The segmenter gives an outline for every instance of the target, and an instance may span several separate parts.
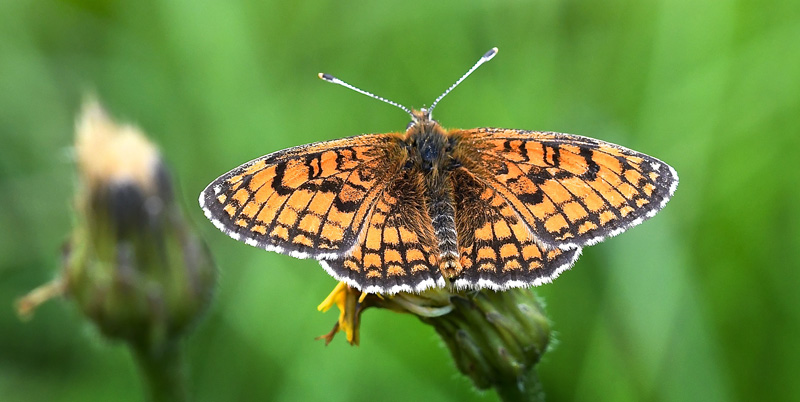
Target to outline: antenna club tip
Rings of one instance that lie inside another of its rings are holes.
[[[484,54],[483,59],[485,59],[487,60],[492,58],[497,54],[499,50],[497,47],[493,47],[493,48],[488,51],[488,52]]]
[[[330,82],[334,80],[334,77],[328,74],[322,73],[318,73],[318,77],[323,80],[328,81]]]

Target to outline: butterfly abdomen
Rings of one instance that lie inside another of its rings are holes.
[[[438,242],[439,256],[439,268],[444,277],[452,277],[460,273],[461,267],[458,261],[459,257],[455,219],[455,212],[452,191],[452,187],[449,182],[438,178],[429,176],[427,181],[429,197],[428,213],[431,220],[434,233]]]

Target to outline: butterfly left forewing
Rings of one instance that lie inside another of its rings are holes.
[[[472,130],[452,130],[451,135],[459,138],[457,155],[467,168],[485,178],[486,183],[501,195],[529,227],[541,244],[568,249],[590,245],[621,232],[651,217],[665,205],[672,195],[678,183],[677,174],[669,165],[653,157],[619,146],[590,138],[567,134],[499,129],[476,129]]]
[[[385,177],[393,175],[402,163],[395,155],[399,151],[396,134],[373,134],[300,146],[273,153],[247,163],[223,175],[211,183],[200,195],[200,203],[207,217],[221,230],[233,238],[254,246],[302,258],[323,258],[344,255],[354,247],[362,227],[372,206],[386,184]]]

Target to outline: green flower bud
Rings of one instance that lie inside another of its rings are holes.
[[[531,289],[513,289],[502,292],[496,292],[486,289],[479,291],[455,291],[444,288],[430,289],[419,294],[401,293],[390,296],[363,293],[340,282],[318,309],[325,312],[334,305],[339,306],[340,316],[331,332],[318,338],[330,342],[338,331],[344,331],[349,343],[358,345],[360,316],[367,307],[377,307],[416,315],[421,321],[434,327],[446,344],[459,370],[471,379],[477,389],[495,388],[503,400],[542,401],[543,394],[534,368],[547,349],[550,339],[550,325],[541,305]]]
[[[542,396],[534,368],[546,351],[550,338],[550,324],[532,289],[513,289],[502,292],[495,292],[490,290],[452,295],[451,300],[454,307],[451,313],[435,317],[419,317],[422,321],[432,325],[446,343],[459,370],[471,379],[475,386],[480,389],[495,388],[504,400],[537,400]]]

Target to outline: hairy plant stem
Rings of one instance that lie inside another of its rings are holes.
[[[541,402],[545,402],[545,395],[542,386],[535,369],[530,369],[527,374],[517,379],[519,381],[499,382],[493,385],[501,400],[507,402],[518,401]]]

